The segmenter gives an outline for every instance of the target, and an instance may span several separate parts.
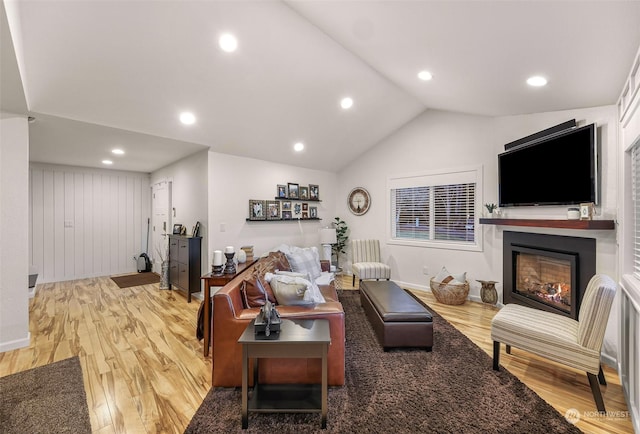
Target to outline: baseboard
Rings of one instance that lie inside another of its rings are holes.
[[[618,367],[617,358],[608,354],[603,353],[602,351],[600,359],[602,363],[612,368],[617,372],[619,373]]]
[[[2,343],[0,343],[0,353],[9,351],[20,348],[28,347],[30,345],[30,341],[31,335],[29,331],[26,338]]]

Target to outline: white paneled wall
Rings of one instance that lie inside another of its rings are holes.
[[[137,271],[136,262],[133,258],[146,250],[147,220],[150,214],[150,196],[149,175],[144,173],[124,172],[77,167],[30,164],[30,260],[39,272],[38,283],[126,273]]]

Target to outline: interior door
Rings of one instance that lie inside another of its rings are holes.
[[[171,226],[171,189],[172,183],[168,181],[163,181],[152,185],[152,208],[153,212],[152,217],[150,250],[149,255],[152,259],[153,263],[153,272],[161,273],[161,268],[162,260],[168,258],[168,240],[167,233]]]

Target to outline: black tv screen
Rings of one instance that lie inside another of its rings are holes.
[[[531,144],[526,144],[498,155],[499,206],[566,205],[590,202],[597,203],[598,199],[596,127],[594,123],[586,126],[565,131],[537,141]]]

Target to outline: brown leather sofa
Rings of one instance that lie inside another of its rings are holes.
[[[255,289],[257,280],[262,280],[265,272],[273,272],[276,268],[283,270],[288,268],[288,262],[282,253],[278,252],[260,259],[240,275],[235,278],[222,288],[214,295],[212,329],[213,342],[212,367],[212,386],[217,387],[241,387],[242,347],[237,341],[248,325],[259,312],[260,307],[247,307],[247,300],[250,289]],[[333,282],[329,285],[321,285],[320,289],[326,301],[313,307],[276,305],[281,317],[287,319],[329,319],[331,342],[328,353],[328,383],[331,387],[344,385],[345,359],[345,333],[344,310],[338,299]],[[279,384],[294,383],[309,384],[321,382],[321,359],[264,359],[259,362],[259,380],[261,384]]]

